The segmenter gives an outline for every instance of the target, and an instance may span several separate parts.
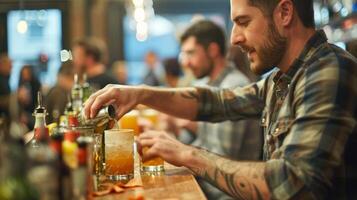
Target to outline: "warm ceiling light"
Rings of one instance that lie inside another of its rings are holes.
[[[27,21],[23,20],[20,20],[17,25],[17,31],[22,34],[25,34],[26,33],[28,29],[28,25]]]
[[[143,8],[136,8],[134,12],[134,18],[137,22],[141,22],[145,20],[146,16],[145,11]]]
[[[135,7],[143,7],[144,3],[144,0],[133,0],[133,3]]]

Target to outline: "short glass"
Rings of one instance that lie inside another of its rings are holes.
[[[162,158],[158,157],[157,157],[150,160],[141,163],[141,170],[144,172],[159,172],[164,171],[164,161]],[[153,109],[145,109],[141,111],[141,117],[142,117],[150,121],[155,129],[158,129],[158,125],[159,121],[158,118],[159,112]],[[143,155],[148,149],[147,147],[143,149]]]
[[[110,180],[117,181],[127,181],[133,178],[134,172],[134,152],[133,148],[134,140],[134,133],[132,129],[112,129],[105,131],[105,161],[106,165],[105,170],[106,177]]]

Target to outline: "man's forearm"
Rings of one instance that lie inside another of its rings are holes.
[[[243,162],[233,161],[216,155],[200,149],[196,149],[188,156],[187,167],[197,175],[207,180],[236,198],[241,199],[269,199],[270,195],[269,190],[264,177],[265,162]]]
[[[171,89],[151,87],[146,87],[143,91],[142,101],[141,103],[165,113],[178,117],[192,120],[196,118],[200,98],[199,94],[195,88],[179,88]]]

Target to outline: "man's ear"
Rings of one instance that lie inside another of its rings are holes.
[[[218,56],[220,53],[220,48],[218,44],[213,42],[211,43],[210,43],[207,49],[207,51],[210,56],[211,57],[213,58]]]
[[[292,1],[290,0],[281,0],[278,4],[274,12],[276,22],[282,26],[284,27],[288,26],[292,23],[294,14],[294,6]]]

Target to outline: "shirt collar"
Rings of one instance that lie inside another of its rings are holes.
[[[219,85],[227,75],[227,74],[231,73],[234,69],[235,68],[233,63],[230,62],[229,61],[227,65],[217,77],[215,80],[212,80],[207,83],[210,85]]]
[[[300,67],[309,59],[318,46],[319,46],[327,41],[327,39],[326,35],[323,30],[319,30],[315,32],[315,33],[308,41],[305,46],[303,50],[299,56],[293,63],[287,72],[285,73],[279,70],[276,75],[277,76],[274,76],[273,80],[275,83],[280,80],[290,83],[291,80]]]

